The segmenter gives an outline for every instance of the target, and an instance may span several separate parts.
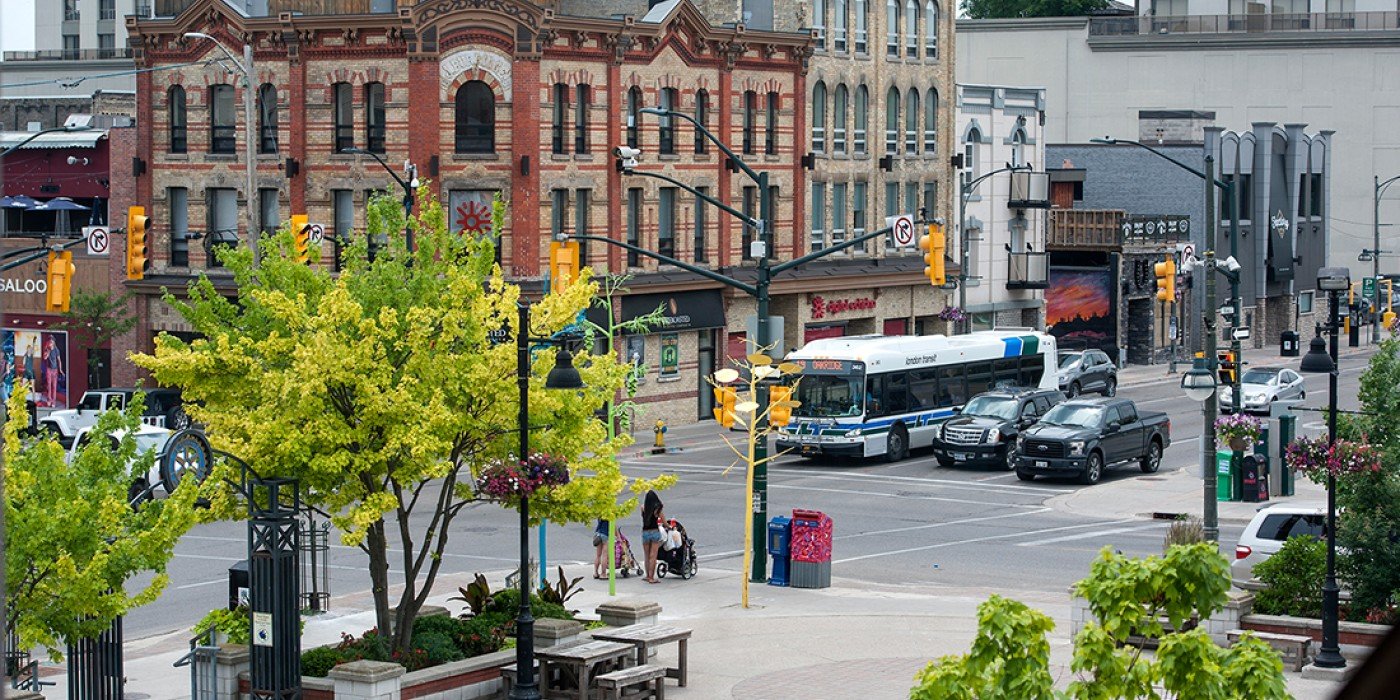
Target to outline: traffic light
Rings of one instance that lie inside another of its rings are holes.
[[[303,214],[293,214],[291,218],[291,228],[294,239],[294,252],[296,261],[301,264],[310,264],[310,228],[308,216]]]
[[[735,407],[737,403],[737,391],[732,387],[720,386],[713,389],[715,404],[713,414],[718,423],[725,428],[731,428],[736,421]]]
[[[769,425],[778,426],[785,426],[791,421],[792,411],[791,399],[793,390],[793,386],[783,385],[775,385],[770,388],[770,407],[768,417]]]
[[[1164,261],[1154,265],[1154,272],[1156,276],[1157,288],[1157,300],[1164,302],[1175,302],[1175,288],[1176,266],[1172,256],[1168,255]]]
[[[946,245],[943,226],[937,223],[928,225],[928,233],[920,237],[919,248],[924,251],[924,258],[926,265],[924,273],[934,287],[942,287],[946,282],[946,274],[944,256]]]
[[[1218,371],[1219,381],[1223,384],[1233,384],[1236,370],[1235,356],[1233,352],[1226,351],[1218,353]]]
[[[580,257],[580,249],[578,241],[552,241],[550,245],[549,262],[549,271],[554,288],[561,289],[567,286],[579,277]]]
[[[46,311],[65,313],[69,311],[72,280],[75,272],[75,268],[70,251],[64,251],[60,253],[50,252],[48,256],[46,298]]]
[[[149,217],[145,215],[145,209],[141,206],[132,206],[128,208],[127,227],[127,242],[126,255],[128,280],[142,280],[149,266],[149,259],[147,249],[147,236],[151,222]]]

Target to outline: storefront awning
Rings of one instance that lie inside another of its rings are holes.
[[[85,148],[95,148],[97,143],[107,136],[107,131],[99,129],[93,129],[85,131],[65,132],[58,132],[43,134],[23,145],[20,150],[41,149]],[[0,149],[13,147],[33,136],[32,132],[20,131],[2,131],[0,135]]]

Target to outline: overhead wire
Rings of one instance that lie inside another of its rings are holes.
[[[39,86],[52,84],[67,88],[73,88],[88,80],[127,76],[163,70],[168,70],[201,65],[206,66],[217,63],[221,63],[227,59],[220,57],[187,63],[159,66],[85,76],[56,78],[43,80],[0,84],[0,89]]]

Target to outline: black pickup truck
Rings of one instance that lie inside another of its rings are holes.
[[[1037,424],[1022,432],[1018,439],[1015,471],[1020,480],[1029,481],[1038,476],[1077,476],[1082,484],[1096,484],[1107,467],[1136,462],[1144,473],[1157,472],[1164,451],[1170,444],[1170,421],[1164,412],[1139,412],[1130,399],[1075,399],[1058,404],[1043,416]]]

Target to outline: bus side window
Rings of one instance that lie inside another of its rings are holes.
[[[966,400],[966,392],[964,382],[964,368],[960,365],[941,368],[939,375],[939,389],[940,407],[949,407],[963,404]]]
[[[910,372],[910,410],[924,410],[939,407],[939,398],[937,390],[936,370],[930,369],[914,370]]]
[[[908,374],[902,372],[889,375],[886,379],[884,408],[887,414],[900,414],[909,412],[908,389]]]
[[[883,397],[885,380],[885,376],[867,377],[865,403],[866,401],[866,417],[877,417],[885,415],[883,408]]]
[[[1045,369],[1046,356],[1042,354],[1027,356],[1021,358],[1021,381],[1023,386],[1030,387],[1038,387],[1043,377]]]

